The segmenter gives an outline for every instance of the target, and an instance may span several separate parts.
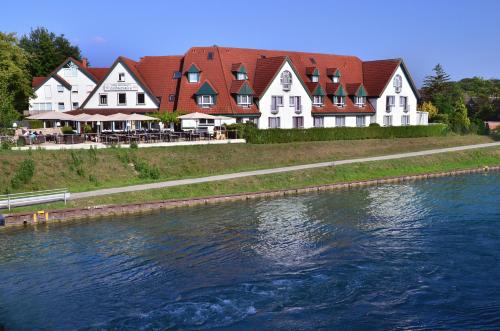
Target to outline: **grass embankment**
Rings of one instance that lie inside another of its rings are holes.
[[[500,147],[482,149],[457,152],[453,152],[395,160],[381,161],[337,166],[304,171],[298,171],[278,174],[250,177],[224,181],[173,187],[169,188],[113,195],[70,201],[66,206],[62,203],[53,203],[42,206],[17,208],[13,212],[70,208],[80,208],[99,205],[112,204],[120,204],[173,199],[204,197],[219,195],[264,191],[282,189],[289,189],[343,182],[384,178],[388,177],[448,171],[462,169],[469,169],[486,166],[500,165]]]
[[[218,145],[136,149],[72,150],[49,151],[43,150],[19,151],[0,151],[0,194],[9,192],[23,192],[67,187],[72,192],[77,192],[159,181],[207,176],[211,175],[310,163],[389,154],[488,142],[492,141],[490,137],[473,135],[465,136],[450,136],[441,137],[384,139],[314,142],[303,142],[255,145],[249,144]],[[33,160],[34,172],[32,176],[20,174],[24,160]],[[13,180],[17,175],[18,180],[13,186]]]

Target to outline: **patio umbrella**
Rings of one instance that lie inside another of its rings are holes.
[[[54,120],[71,121],[75,121],[75,117],[73,115],[67,114],[63,112],[49,111],[51,112],[47,112],[29,116],[27,119],[46,120]]]
[[[130,114],[128,120],[133,121],[153,121],[158,120],[157,118],[140,114]]]
[[[209,114],[194,112],[195,113],[191,113],[183,115],[178,117],[180,119],[192,119],[196,120],[203,119],[213,119],[213,120],[217,119],[217,117]]]

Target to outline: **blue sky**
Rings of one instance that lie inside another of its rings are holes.
[[[110,1],[103,0],[67,1],[9,1],[2,4],[0,15],[0,31],[22,34],[29,32],[31,27],[44,26],[58,34],[64,33],[73,43],[78,44],[93,66],[109,66],[119,54],[135,59],[145,55],[166,55],[183,54],[189,47],[213,45],[254,48],[293,50],[339,54],[355,55],[364,60],[400,57],[404,58],[418,85],[437,62],[441,63],[454,80],[476,75],[488,78],[500,77],[500,1],[490,0],[462,1],[455,0],[387,1],[344,0],[286,1],[279,0],[221,1],[214,0],[196,1]]]

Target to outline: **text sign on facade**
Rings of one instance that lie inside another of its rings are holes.
[[[103,86],[104,91],[136,91],[139,89],[138,88],[137,84],[125,83],[107,83],[109,84],[104,84],[104,88]]]

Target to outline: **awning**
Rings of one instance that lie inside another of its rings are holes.
[[[73,115],[67,114],[63,112],[49,111],[51,112],[46,112],[34,115],[27,117],[27,119],[42,120],[56,120],[71,121],[75,121],[75,117]]]

